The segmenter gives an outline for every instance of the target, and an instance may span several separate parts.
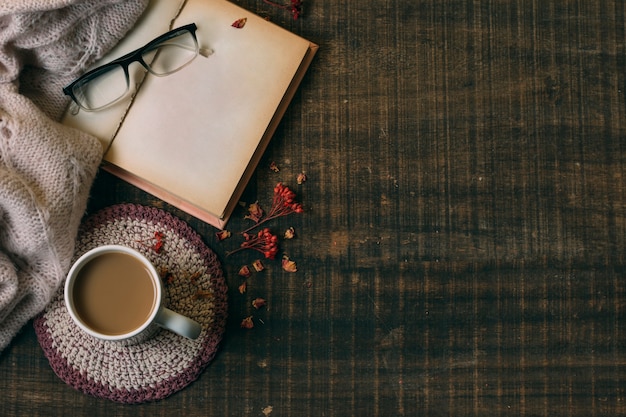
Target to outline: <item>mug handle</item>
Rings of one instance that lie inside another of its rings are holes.
[[[173,311],[167,308],[162,307],[154,320],[159,326],[190,339],[197,339],[200,334],[202,329],[200,324],[193,320],[187,317]]]

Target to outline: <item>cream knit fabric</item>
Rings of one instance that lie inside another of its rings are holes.
[[[21,327],[44,308],[63,281],[71,261],[78,226],[85,209],[89,191],[102,155],[98,140],[88,135],[57,123],[68,103],[61,89],[116,43],[134,23],[146,6],[148,0],[1,0],[0,5],[0,352],[6,347]]]

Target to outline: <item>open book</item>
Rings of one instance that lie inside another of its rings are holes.
[[[200,48],[205,51],[180,71],[164,77],[156,77],[149,73],[144,76],[134,97],[98,111],[67,112],[63,123],[91,133],[101,140],[104,149],[103,168],[143,190],[220,229],[224,228],[311,61],[318,46],[226,0],[153,0],[136,26],[121,43],[98,63],[105,63],[139,47],[171,29],[192,23],[198,26],[196,34]],[[244,26],[239,28],[232,26],[239,19],[246,19]]]

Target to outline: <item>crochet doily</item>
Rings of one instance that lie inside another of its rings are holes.
[[[37,338],[54,372],[67,384],[86,394],[123,403],[138,403],[162,399],[183,388],[195,380],[214,357],[225,328],[227,312],[227,290],[221,266],[215,254],[202,241],[199,235],[184,222],[161,210],[132,204],[121,204],[104,209],[90,216],[82,225],[79,231],[74,260],[93,247],[108,244],[125,245],[140,251],[152,261],[163,279],[165,290],[164,305],[199,322],[203,329],[198,339],[190,340],[166,330],[159,330],[155,336],[144,342],[129,346],[96,339],[83,332],[75,325],[65,307],[62,287],[47,307],[34,321]]]

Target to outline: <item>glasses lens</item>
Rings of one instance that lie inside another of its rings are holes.
[[[123,97],[128,90],[128,81],[122,66],[116,65],[114,66],[104,67],[89,77],[75,84],[72,91],[76,99],[80,106],[88,110],[97,110],[113,103]]]
[[[142,59],[147,65],[150,72],[156,75],[166,75],[181,69],[193,60],[198,55],[198,45],[195,37],[189,30],[181,30],[170,37],[146,49],[142,55]]]

